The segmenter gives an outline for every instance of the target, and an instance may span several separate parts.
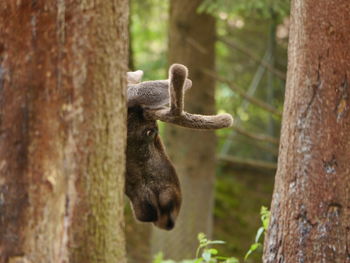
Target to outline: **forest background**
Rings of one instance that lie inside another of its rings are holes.
[[[215,71],[203,68],[204,74],[215,82],[215,102],[217,111],[231,113],[235,119],[233,128],[220,130],[216,134],[217,139],[216,150],[214,203],[213,210],[202,209],[202,217],[212,217],[213,227],[206,234],[213,239],[223,240],[227,243],[219,249],[223,255],[234,256],[242,260],[254,241],[256,232],[261,225],[259,209],[263,206],[270,206],[277,160],[286,73],[289,18],[289,1],[242,0],[236,1],[216,0],[218,1],[197,1],[196,13],[199,17],[204,14],[212,17],[215,21],[215,47],[213,56],[215,57]],[[130,5],[130,47],[129,66],[130,70],[142,69],[145,73],[144,80],[166,79],[169,62],[169,16],[170,2],[158,0],[131,0]],[[127,206],[127,243],[129,262],[146,262],[163,248],[155,240],[163,239],[148,225],[135,223]],[[182,259],[191,257],[184,247],[191,247],[192,259],[196,254],[192,247],[197,246],[196,232],[189,233],[178,225],[177,229],[181,234],[169,232],[166,243],[171,247],[172,253],[163,252],[166,258]],[[193,37],[188,39],[189,46],[206,56],[207,48]],[[261,248],[249,258],[247,262],[261,262]],[[166,133],[162,124],[162,136],[167,137]],[[199,194],[191,197],[200,199],[204,196]],[[194,85],[192,89],[205,89]],[[182,1],[173,1],[174,5]],[[188,99],[187,105],[193,103]],[[191,79],[191,66],[189,70]],[[198,23],[198,27],[204,26]]]

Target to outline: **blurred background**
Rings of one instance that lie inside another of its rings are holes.
[[[227,244],[220,246],[220,254],[238,257],[241,261],[255,239],[255,234],[261,225],[260,216],[260,207],[265,206],[269,207],[272,194],[274,177],[278,155],[279,136],[287,65],[287,53],[289,17],[289,0],[130,0],[130,52],[129,67],[131,71],[141,69],[145,72],[143,80],[166,79],[169,66],[173,63],[184,63],[189,69],[189,77],[193,82],[192,88],[186,95],[185,110],[193,113],[210,114],[228,112],[234,116],[234,124],[232,128],[211,132],[192,131],[160,123],[162,137],[168,153],[176,168],[180,178],[183,194],[183,206],[175,229],[169,232],[161,231],[148,224],[136,223],[127,204],[126,236],[129,262],[142,263],[152,262],[154,255],[161,251],[165,258],[180,260],[188,258],[194,258],[198,244],[197,233],[202,232],[212,239],[224,240]],[[257,250],[246,262],[261,262],[261,254]]]

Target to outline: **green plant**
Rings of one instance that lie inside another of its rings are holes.
[[[226,257],[219,255],[219,251],[217,249],[210,247],[213,245],[219,244],[223,244],[226,242],[219,240],[209,240],[204,233],[199,233],[198,236],[199,245],[196,252],[196,257],[195,259],[187,260],[183,260],[179,262],[178,262],[171,260],[165,260],[163,259],[163,255],[162,253],[158,253],[155,257],[153,261],[153,263],[239,263],[238,259],[234,257]]]
[[[215,248],[211,248],[211,245],[220,244],[225,244],[225,242],[220,240],[209,240],[204,233],[200,233],[198,234],[199,246],[196,252],[196,260],[192,262],[195,263],[200,263],[204,262],[213,263],[221,262],[226,263],[239,263],[238,259],[234,257],[224,257],[219,255],[219,251]]]
[[[220,240],[212,240],[208,239],[204,233],[199,233],[198,236],[199,245],[196,251],[196,255],[195,259],[184,260],[177,262],[173,260],[164,260],[161,252],[155,255],[153,263],[239,263],[239,260],[235,257],[229,257],[221,256],[218,249],[212,248],[212,245],[225,244],[225,242]],[[258,230],[256,234],[255,241],[251,246],[245,256],[244,260],[246,261],[250,255],[258,249],[262,247],[261,238],[267,230],[269,223],[270,216],[270,212],[267,207],[262,206],[260,212],[262,226]]]
[[[251,246],[246,254],[244,259],[247,260],[250,255],[258,249],[262,247],[262,243],[260,241],[262,236],[267,230],[269,223],[270,216],[270,212],[267,207],[262,206],[260,212],[262,225],[258,230],[256,234],[255,241]]]

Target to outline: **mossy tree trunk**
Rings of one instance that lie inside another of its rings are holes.
[[[0,227],[0,263],[29,262],[35,263],[60,262],[125,262],[123,220],[124,153],[126,135],[125,74],[127,67],[127,36],[128,2],[124,0],[71,1],[59,0],[16,1],[6,0],[0,2]]]
[[[154,229],[152,240],[153,252],[164,251],[165,256],[174,259],[193,258],[198,245],[197,234],[203,232],[210,236],[212,232],[212,220],[214,187],[216,138],[214,131],[204,131],[192,130],[166,125],[165,132],[165,142],[168,154],[174,163],[180,178],[183,197],[183,204],[174,230],[167,232]],[[214,93],[215,81],[203,73],[203,69],[214,70],[215,62],[215,20],[212,16],[205,14],[198,14],[197,10],[202,1],[198,0],[191,1],[181,0],[171,0],[170,5],[169,44],[169,64],[176,63],[182,63],[189,68],[189,77],[193,82],[192,89],[186,93],[185,111],[203,114],[213,114],[215,110],[215,102]]]
[[[292,0],[288,73],[279,160],[271,211],[270,226],[265,240],[264,259],[265,263],[296,262],[350,262],[349,252],[350,216],[349,206],[350,180],[350,86],[350,2],[346,0],[333,1],[323,0]]]

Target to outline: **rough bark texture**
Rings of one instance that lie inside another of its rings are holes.
[[[152,240],[152,252],[163,251],[166,257],[174,259],[193,258],[198,245],[197,234],[203,232],[211,236],[212,226],[213,191],[215,171],[215,152],[216,140],[214,131],[204,131],[192,130],[166,125],[165,134],[165,142],[167,151],[177,170],[181,183],[183,198],[182,208],[174,230],[166,232],[154,229]],[[202,1],[172,0],[170,4],[169,47],[169,64],[176,63],[181,63],[187,66],[189,70],[189,77],[193,82],[192,88],[186,95],[185,110],[192,113],[211,114],[215,113],[214,84],[213,79],[203,73],[203,69],[214,70],[215,58],[214,54],[215,34],[215,19],[207,14],[197,14],[196,10]]]
[[[350,262],[350,161],[350,88],[350,2],[346,0],[333,1],[325,0],[293,0],[291,13],[292,23],[290,34],[288,75],[279,160],[272,206],[272,214],[268,234],[265,241],[264,262],[268,263],[273,262]]]
[[[5,0],[0,2],[0,262],[36,262],[125,262],[124,255],[123,214],[124,156],[126,133],[125,85],[125,72],[127,68],[127,0],[70,1],[60,0],[15,1]]]

